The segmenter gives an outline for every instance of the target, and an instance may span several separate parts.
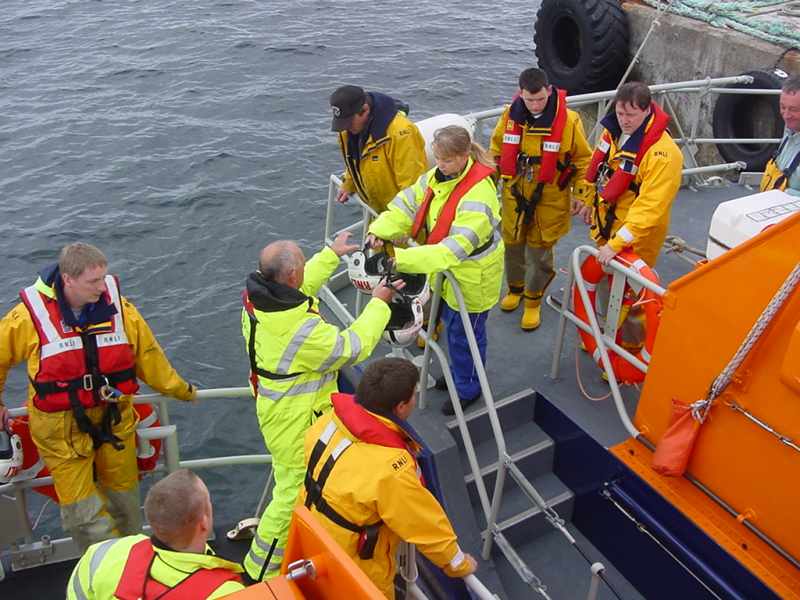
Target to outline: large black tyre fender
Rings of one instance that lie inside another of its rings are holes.
[[[784,131],[784,124],[780,114],[778,95],[720,94],[714,107],[712,127],[714,138],[781,138]],[[729,162],[741,161],[746,162],[746,171],[762,171],[776,148],[776,144],[717,144],[717,148],[724,159]],[[753,76],[753,84],[733,84],[726,87],[750,89],[779,89],[787,77],[786,72],[776,69],[771,71],[750,71],[743,74]]]
[[[542,0],[534,28],[535,51],[539,67],[545,71],[556,86],[566,89],[570,94],[587,93],[615,88],[627,67],[629,58],[629,27],[627,17],[618,0]]]

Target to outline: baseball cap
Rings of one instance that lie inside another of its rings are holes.
[[[345,85],[335,90],[330,97],[330,103],[333,116],[331,128],[332,131],[342,131],[348,128],[353,116],[361,111],[363,105],[366,101],[366,95],[364,91],[361,87],[349,85]]]

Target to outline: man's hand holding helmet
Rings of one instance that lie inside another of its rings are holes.
[[[406,284],[401,278],[390,282],[388,278],[384,278],[372,291],[372,297],[377,298],[388,304],[392,301],[396,293],[404,288]]]
[[[337,235],[330,247],[339,257],[359,249],[361,247],[347,242],[352,234],[348,231],[344,231]]]

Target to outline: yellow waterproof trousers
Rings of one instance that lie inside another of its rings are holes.
[[[74,538],[82,553],[92,544],[113,537],[140,533],[142,522],[139,504],[139,486],[135,434],[138,417],[128,397],[119,402],[121,421],[111,428],[124,446],[121,451],[106,443],[95,450],[90,435],[80,431],[71,411],[43,412],[32,407],[30,411],[30,426],[32,438],[41,457],[52,474],[56,491],[59,497],[63,528]],[[101,422],[105,407],[86,409],[87,416],[97,427]]]

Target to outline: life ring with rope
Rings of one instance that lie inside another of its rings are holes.
[[[642,307],[645,319],[645,340],[643,346],[635,355],[643,364],[649,364],[653,350],[663,304],[662,296],[643,286],[638,296],[635,300],[626,293],[622,305]],[[581,276],[585,282],[592,310],[596,310],[596,286],[605,277],[609,277],[595,256],[588,256],[581,267]],[[638,383],[644,380],[645,374],[633,365],[609,349],[609,358],[616,378],[619,382],[629,384]],[[660,279],[653,269],[632,251],[624,250],[615,257],[643,277],[659,285]],[[585,348],[602,370],[603,366],[596,340],[592,335],[578,328],[579,336]],[[573,285],[573,305],[576,316],[585,323],[589,323],[588,314],[576,285]],[[617,334],[617,344],[621,341],[620,333]],[[626,285],[626,290],[633,289]]]
[[[8,424],[10,432],[19,436],[22,443],[22,449],[23,461],[21,466],[13,477],[14,482],[25,481],[49,476],[50,472],[40,455],[30,433],[29,416],[10,418]],[[162,444],[162,440],[145,440],[137,435],[137,463],[141,478],[144,473],[151,471],[156,467]],[[160,426],[157,414],[152,404],[135,404],[134,409],[139,416],[137,431],[152,427]],[[33,491],[45,495],[58,504],[59,498],[54,486],[50,484],[33,487]]]
[[[157,413],[152,404],[134,404],[134,408],[139,416],[139,422],[137,425],[137,462],[140,474],[154,470],[156,466],[161,452],[162,440],[157,439],[148,440],[138,435],[138,432],[148,428],[161,426]]]

